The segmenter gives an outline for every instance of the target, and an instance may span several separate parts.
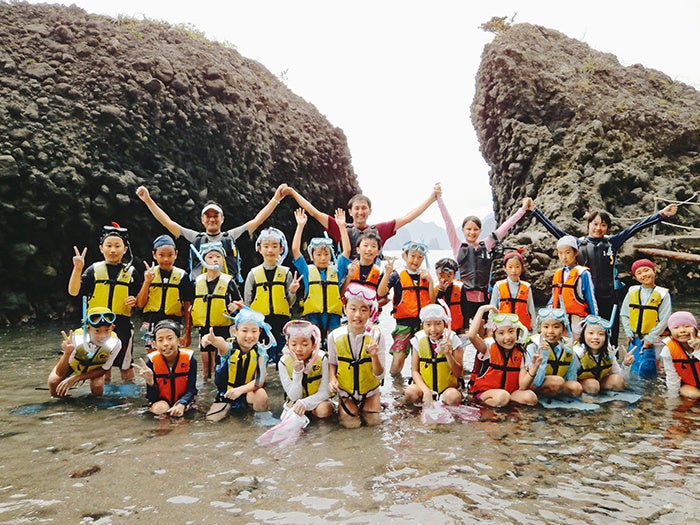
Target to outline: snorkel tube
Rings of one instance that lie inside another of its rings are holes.
[[[205,262],[204,259],[200,253],[197,249],[193,244],[190,244],[190,247],[200,262],[202,266],[206,269],[216,270],[220,270],[219,265],[211,265]]]

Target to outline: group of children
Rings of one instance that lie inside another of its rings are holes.
[[[623,390],[630,366],[641,378],[656,375],[658,356],[663,360],[668,389],[690,398],[700,398],[700,345],[695,318],[688,312],[672,312],[667,289],[656,286],[654,262],[644,259],[635,262],[631,271],[640,285],[631,288],[622,304],[620,318],[630,345],[619,357],[610,338],[616,311],[607,319],[598,315],[594,285],[588,268],[577,263],[579,240],[564,234],[557,243],[557,253],[563,267],[554,274],[551,303],[536,311],[529,283],[521,280],[525,260],[519,251],[506,252],[502,260],[507,278],[491,284],[494,247],[535,203],[526,197],[521,208],[490,236],[480,240],[481,224],[477,217],[467,217],[462,225],[465,241],[460,241],[436,185],[428,199],[401,219],[369,226],[370,200],[360,194],[349,202],[351,225],[340,208],[332,217],[320,212],[295,190],[281,184],[270,201],[250,222],[222,233],[223,210],[211,201],[202,208],[203,234],[181,227],[157,206],[143,186],[136,193],[168,231],[191,242],[191,272],[173,266],[178,254],[174,238],[164,234],[153,240],[152,264],[146,263],[142,277],[132,264],[127,230],[116,224],[104,227],[98,246],[104,259],[84,269],[86,250],[75,247],[68,293],[84,296],[83,327],[63,335],[63,353],[48,379],[51,396],[65,396],[78,381],[90,380],[92,394],[101,394],[112,367],[119,367],[124,381],[131,381],[136,371],[146,383],[151,412],[181,417],[197,395],[197,358],[189,347],[191,327],[198,327],[203,379],[214,378],[218,394],[206,417],[217,422],[235,408],[250,406],[256,411],[267,411],[270,405],[265,386],[268,364],[276,365],[285,395],[286,410],[326,418],[337,412],[340,423],[347,427],[378,423],[381,409],[379,390],[385,375],[385,354],[391,355],[390,374],[400,378],[406,358],[410,356],[411,377],[404,396],[409,403],[460,405],[468,394],[476,401],[495,407],[513,402],[534,406],[540,396],[595,394],[602,389]],[[415,240],[403,244],[403,268],[395,268],[395,261],[387,257],[383,268],[378,258],[384,241],[436,200],[443,214],[455,259],[447,258],[435,262],[436,284],[427,265],[428,246]],[[290,247],[295,271],[282,264],[289,250],[284,232],[272,227],[263,228],[254,245],[262,260],[242,279],[235,239],[247,230],[251,235],[288,194],[301,206],[295,213],[297,227]],[[147,357],[133,362],[132,308],[142,308]],[[308,213],[326,227],[331,237],[312,238],[307,244],[311,265],[304,258],[301,246]],[[382,306],[390,301],[396,324],[390,345],[375,321]],[[469,374],[465,378],[465,351],[469,342],[477,353]],[[302,303],[302,319],[291,319],[296,300]],[[671,336],[661,342],[660,337],[667,325]],[[335,259],[334,242],[340,243],[340,254]]]

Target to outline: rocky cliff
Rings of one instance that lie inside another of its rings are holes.
[[[672,201],[686,201],[700,190],[700,92],[661,73],[638,65],[623,67],[613,55],[597,51],[554,30],[527,24],[502,27],[493,41],[485,47],[476,81],[477,88],[470,115],[478,134],[482,153],[491,167],[490,179],[499,223],[517,208],[523,195],[533,196],[538,207],[564,230],[576,235],[587,234],[585,215],[591,209],[607,210],[614,218],[611,233],[616,233]],[[699,251],[700,206],[684,204],[676,217],[667,221],[696,230],[660,226],[656,233],[668,236],[652,238],[648,229],[627,243],[622,253],[620,268],[624,277],[634,255],[633,244],[643,244],[683,251]],[[536,286],[540,300],[550,292],[551,275],[556,267],[555,242],[539,224],[526,218],[507,243],[525,245],[530,278]],[[676,292],[697,295],[700,290],[700,270],[697,263],[657,260],[664,270],[658,281]]]
[[[285,182],[298,188],[321,209],[331,210],[344,204],[358,190],[344,133],[331,125],[315,107],[294,94],[263,66],[238,54],[233,48],[209,41],[190,27],[176,27],[160,22],[92,16],[77,7],[0,3],[0,224],[0,270],[3,299],[0,305],[0,322],[52,317],[75,304],[65,293],[74,245],[88,246],[88,263],[98,259],[97,239],[100,226],[115,220],[132,231],[132,247],[137,258],[149,256],[151,239],[163,231],[134,193],[141,183],[149,187],[156,201],[179,223],[197,229],[202,202],[217,199],[226,211],[226,226],[232,227],[248,220],[270,199],[276,186]],[[269,221],[291,232],[293,220],[291,203],[284,202]],[[243,241],[244,267],[251,267],[250,241]]]

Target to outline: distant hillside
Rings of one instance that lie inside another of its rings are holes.
[[[426,222],[419,220],[415,220],[406,226],[398,230],[395,236],[388,241],[384,247],[387,250],[400,250],[405,242],[412,240],[426,243],[431,250],[450,250],[449,242],[445,228],[432,222]],[[496,225],[493,213],[491,213],[482,219],[482,236],[487,235],[495,229]],[[461,224],[460,218],[460,224],[457,224],[458,228]]]

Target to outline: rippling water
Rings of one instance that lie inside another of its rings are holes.
[[[401,404],[402,386],[388,379],[381,394],[387,405],[379,427],[344,430],[335,422],[312,422],[294,446],[281,450],[262,448],[254,441],[265,429],[255,425],[252,414],[229,418],[215,425],[204,420],[204,414],[213,397],[213,386],[202,385],[198,399],[201,409],[183,420],[155,419],[146,412],[142,392],[112,392],[102,398],[90,398],[87,385],[75,390],[71,400],[51,400],[41,388],[57,356],[61,326],[14,330],[0,334],[3,363],[0,373],[0,523],[328,523],[581,523],[699,523],[700,509],[700,405],[666,398],[662,379],[633,386],[643,397],[636,405],[615,401],[592,411],[534,408],[482,409],[480,420],[432,428],[421,424],[418,410]],[[273,413],[279,413],[282,395],[276,376],[269,387]]]

